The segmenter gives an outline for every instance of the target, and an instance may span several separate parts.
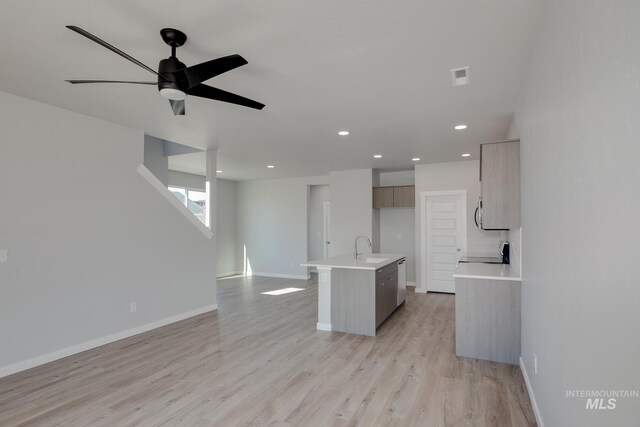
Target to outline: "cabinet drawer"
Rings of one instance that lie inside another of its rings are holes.
[[[376,269],[376,282],[378,281],[390,273],[394,271],[397,271],[398,267],[397,266],[397,262],[394,262],[384,267]]]

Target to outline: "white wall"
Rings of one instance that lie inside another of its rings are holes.
[[[407,255],[407,280],[414,283],[416,279],[415,268],[415,208],[385,208],[379,209],[380,221],[380,253],[398,253]],[[379,173],[380,181],[380,186],[389,186],[414,185],[415,179],[415,175],[413,170],[409,171],[385,172]]]
[[[216,226],[217,232],[217,269],[219,277],[240,273],[241,271],[237,266],[237,245],[236,247],[237,229],[236,221],[237,213],[237,182],[217,178]]]
[[[329,184],[329,177],[306,177],[301,178],[249,181],[237,182],[237,243],[236,260],[237,270],[244,271],[245,265],[245,252],[253,274],[264,275],[291,276],[301,278],[307,278],[307,268],[299,265],[307,260],[307,209],[309,185]]]
[[[522,357],[545,426],[637,426],[640,419],[640,399],[618,398],[615,410],[585,410],[586,398],[565,398],[565,390],[640,390],[640,332],[640,280],[637,275],[640,209],[638,160],[640,153],[640,3],[636,0],[600,1],[592,0],[551,1],[545,14],[511,135],[521,138],[522,240]],[[534,353],[538,361],[538,375],[534,374]]]
[[[191,174],[177,171],[169,170],[168,175],[167,181],[169,186],[175,186],[196,189],[205,190],[206,177],[202,175]]]
[[[164,153],[164,140],[159,139],[149,135],[144,135],[144,159],[143,163],[148,170],[160,180],[163,184],[167,185],[168,181],[168,159]]]
[[[405,171],[381,172],[379,174],[379,182],[378,186],[394,186],[415,185],[415,170],[403,170]]]
[[[29,365],[21,362],[194,310],[204,309],[216,303],[216,287],[215,238],[208,239],[172,205],[135,171],[143,160],[143,132],[0,92],[0,127],[3,131],[0,152],[0,248],[9,248],[9,262],[0,265],[0,374]],[[130,302],[137,302],[137,312],[129,313]]]
[[[308,209],[308,260],[315,260],[324,258],[324,249],[325,245],[324,234],[324,203],[330,202],[330,185],[310,186]]]
[[[373,171],[370,169],[330,172],[332,213],[331,224],[331,235],[330,256],[345,254],[352,254],[354,250],[354,240],[357,235],[363,235],[373,238],[373,210],[372,205]],[[370,253],[371,249],[362,241],[359,247],[362,253]]]
[[[217,184],[216,223],[217,245],[217,267],[218,277],[226,276],[241,273],[237,266],[236,228],[237,204],[237,182],[218,178],[216,180]],[[168,185],[196,189],[205,190],[206,176],[168,170]]]
[[[479,167],[479,161],[475,160],[466,161],[432,164],[416,165],[415,170],[416,202],[415,216],[416,238],[415,246],[416,250],[416,270],[417,288],[425,289],[425,285],[421,283],[422,267],[421,241],[420,237],[422,232],[420,221],[421,216],[420,201],[420,193],[427,191],[462,190],[467,190],[467,252],[491,252],[497,254],[500,241],[506,239],[506,233],[501,231],[484,231],[477,228],[474,221],[474,214],[480,194]]]

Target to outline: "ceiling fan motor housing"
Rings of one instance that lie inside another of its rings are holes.
[[[176,71],[186,68],[186,65],[181,62],[174,56],[164,59],[160,61],[158,69],[158,88],[161,92],[164,89],[169,89],[178,90],[185,93],[189,86],[183,73],[176,73]]]

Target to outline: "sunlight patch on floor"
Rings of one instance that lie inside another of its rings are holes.
[[[262,294],[267,295],[281,295],[304,290],[303,288],[282,288],[284,289],[280,289],[266,292],[262,292]]]

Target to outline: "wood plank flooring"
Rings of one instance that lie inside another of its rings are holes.
[[[317,282],[256,277],[223,279],[218,282],[218,311],[192,318],[7,377],[0,380],[0,426],[418,426],[534,426],[535,420],[521,373],[516,366],[455,357],[454,296],[441,294],[416,294],[409,289],[406,303],[381,326],[376,337],[317,331]],[[305,290],[279,296],[265,295],[261,292],[296,286]]]

